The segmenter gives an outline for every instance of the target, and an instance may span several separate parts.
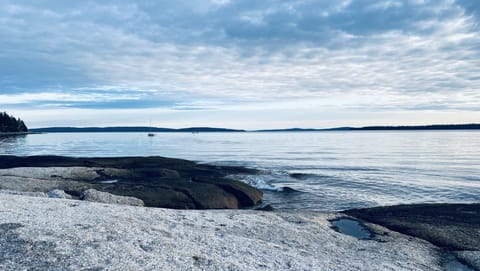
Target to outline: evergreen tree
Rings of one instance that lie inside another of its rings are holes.
[[[28,130],[27,126],[25,125],[24,121],[19,118],[15,118],[9,115],[5,112],[1,113],[0,114],[0,133],[13,132],[27,132]]]

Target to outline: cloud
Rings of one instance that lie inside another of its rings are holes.
[[[289,110],[309,110],[314,115],[320,112],[316,107],[359,110],[448,110],[477,111],[480,106],[480,62],[479,3],[474,0],[407,1],[389,0],[345,0],[341,1],[309,0],[282,1],[278,0],[210,1],[197,0],[159,1],[95,1],[68,3],[56,0],[41,1],[16,1],[0,0],[0,37],[0,105],[16,108],[63,108],[96,109],[166,108],[173,111],[220,111],[269,108],[276,110],[278,104],[289,104]]]

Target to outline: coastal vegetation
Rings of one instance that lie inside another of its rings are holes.
[[[176,129],[170,128],[149,127],[139,126],[133,127],[54,127],[38,128],[30,130],[34,132],[57,133],[69,133],[74,132],[79,133],[83,132],[87,133],[96,132],[190,132],[194,133],[201,132],[245,132],[245,130],[229,129],[225,128],[205,127],[193,127]]]
[[[480,124],[437,124],[433,125],[413,126],[376,126],[354,127],[341,127],[321,129],[313,128],[296,128],[274,129],[252,130],[247,130],[211,127],[192,127],[176,129],[171,128],[153,127],[140,126],[126,127],[122,126],[114,127],[50,127],[30,129],[31,132],[50,133],[84,133],[99,132],[103,133],[108,132],[193,132],[191,133],[206,132],[308,132],[343,131],[382,131],[427,130],[476,130],[480,129]]]
[[[19,118],[16,118],[10,115],[5,112],[0,112],[0,133],[13,133],[24,132],[28,132],[28,129],[24,122],[24,121]]]
[[[393,131],[416,130],[475,130],[480,129],[480,124],[471,123],[473,124],[441,124],[425,125],[403,126],[376,126],[354,127],[340,127],[323,129],[309,128],[296,128],[280,129],[258,130],[255,132],[305,132],[328,131]]]

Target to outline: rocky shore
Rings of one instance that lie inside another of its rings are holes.
[[[31,156],[27,157],[7,156],[0,156],[0,189],[27,192],[41,192],[45,193],[57,189],[62,190],[75,199],[93,198],[84,192],[88,190],[94,190],[120,196],[135,198],[142,200],[145,206],[181,209],[231,209],[251,207],[261,203],[263,192],[246,184],[226,177],[235,174],[256,174],[255,170],[239,167],[215,166],[199,164],[186,160],[157,157],[90,158],[78,158],[55,156]]]
[[[381,225],[397,232],[420,238],[429,242],[445,251],[450,252],[463,262],[470,266],[480,270],[480,203],[475,204],[422,204],[389,206],[361,209],[356,209],[344,211],[343,213],[374,224]]]
[[[198,164],[190,161],[157,157],[95,158],[76,158],[52,156],[34,156],[28,157],[0,156],[0,270],[480,270],[480,204],[427,204],[394,206],[349,210],[337,213],[239,210],[178,210],[159,208],[146,208],[142,206],[188,209],[224,209],[249,208],[260,203],[262,199],[261,191],[227,177],[236,174],[256,174],[255,170],[238,167],[224,167]],[[343,220],[353,221],[367,231],[367,237],[350,236],[333,222]]]

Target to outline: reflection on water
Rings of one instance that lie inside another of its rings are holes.
[[[206,163],[248,166],[265,170],[261,176],[236,176],[267,190],[264,197],[278,209],[344,210],[343,209],[405,203],[442,202],[467,202],[480,201],[480,131],[429,131],[365,132],[262,133],[157,133],[155,137],[148,137],[146,133],[84,133],[34,134],[26,136],[0,139],[0,154],[29,155],[43,154],[92,157],[107,156],[162,156],[188,159]],[[296,193],[281,193],[283,187],[289,187],[300,192]]]
[[[474,271],[476,270],[472,268],[463,263],[462,263],[456,258],[452,255],[448,255],[445,260],[445,264],[444,265],[445,271]]]
[[[352,236],[359,239],[369,239],[372,237],[372,233],[363,225],[358,221],[353,219],[343,218],[342,218],[335,220],[331,221],[332,226],[333,224],[334,229],[341,233]]]
[[[14,136],[0,136],[0,154],[5,154],[20,155],[18,154],[17,153],[18,149],[25,145],[27,135],[18,135]]]

